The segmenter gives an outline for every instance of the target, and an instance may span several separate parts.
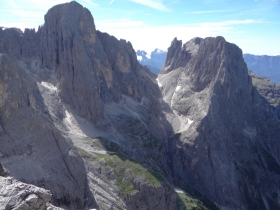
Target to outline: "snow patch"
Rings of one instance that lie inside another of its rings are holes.
[[[188,123],[186,124],[191,125],[194,121],[189,119],[188,117],[187,120],[188,118]]]
[[[176,91],[182,90],[181,89],[182,87],[178,85],[175,90]]]
[[[179,193],[183,193],[186,194],[185,191],[182,190],[178,188],[174,188],[175,192]]]
[[[69,134],[73,136],[80,137],[85,137],[87,136],[82,130],[79,125],[79,124],[75,118],[74,118],[72,113],[66,109],[65,108],[65,113],[66,117],[63,120],[65,125],[67,129]]]
[[[67,123],[71,125],[72,124],[71,121],[71,116],[67,110],[65,110],[66,117],[65,120]]]
[[[156,80],[158,84],[159,87],[161,88],[163,85],[160,83],[158,77]]]
[[[180,133],[186,131],[194,121],[184,116],[179,116],[177,115],[180,121],[180,127],[178,131]]]
[[[53,91],[57,91],[57,87],[53,86],[51,83],[45,82],[41,82],[41,85],[46,88]]]

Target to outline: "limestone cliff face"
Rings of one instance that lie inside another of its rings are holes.
[[[38,51],[38,46],[36,41],[37,37],[36,36],[35,29],[26,29],[23,33],[20,29],[14,28],[8,28],[4,29],[0,27],[0,53],[4,53],[7,54],[13,58],[28,61],[35,58]]]
[[[182,46],[181,42],[174,39],[168,51],[166,62],[158,78],[165,101],[169,104],[174,112],[175,119],[169,120],[177,134],[169,143],[169,156],[172,161],[170,165],[175,177],[178,176],[186,183],[193,186],[226,209],[275,209],[279,204],[279,200],[270,198],[274,196],[278,197],[278,184],[274,185],[274,181],[279,182],[279,155],[276,148],[279,148],[280,135],[276,131],[280,129],[280,124],[268,103],[262,100],[256,89],[252,86],[252,82],[242,55],[242,51],[235,45],[227,42],[221,37],[201,39],[197,38],[191,40]]]
[[[258,91],[264,98],[268,100],[268,101],[274,108],[274,110],[279,120],[280,118],[280,85],[275,83],[271,82],[269,78],[261,76],[259,76],[251,72],[249,72],[249,74],[252,78],[253,85],[255,86]]]
[[[75,1],[50,8],[45,17],[45,24],[39,27],[38,32],[26,29],[24,33],[17,29],[10,29],[0,30],[0,51],[1,55],[0,78],[0,122],[1,142],[2,146],[0,150],[3,154],[3,164],[16,179],[49,189],[53,195],[51,203],[70,209],[82,209],[96,206],[92,193],[97,192],[99,204],[105,201],[108,208],[114,204],[111,194],[116,193],[114,198],[123,206],[136,206],[128,200],[123,203],[121,199],[127,197],[118,193],[119,189],[113,181],[113,189],[107,189],[108,193],[104,191],[104,185],[99,186],[99,169],[86,169],[83,162],[72,143],[79,149],[83,149],[92,153],[92,144],[82,147],[84,138],[91,137],[106,137],[121,147],[125,154],[129,154],[134,159],[148,163],[144,166],[148,168],[152,164],[159,168],[165,165],[162,142],[166,142],[167,134],[165,128],[166,122],[161,112],[159,100],[161,93],[151,73],[137,62],[135,52],[130,43],[123,40],[119,41],[113,37],[96,31],[91,13]],[[154,191],[162,191],[160,183],[156,190],[151,186],[141,185],[136,196],[126,194],[132,198],[139,196],[145,197],[139,204],[144,205],[148,208],[155,207],[150,201],[146,203],[146,196],[155,201],[158,197]],[[175,192],[170,188],[173,199],[159,202],[158,209],[167,203],[173,207],[178,199]],[[147,188],[152,188],[150,196],[145,194]],[[156,164],[153,158],[162,160],[160,164]],[[92,180],[91,174],[98,178]],[[165,192],[161,194],[162,198],[166,196]],[[117,170],[114,166],[111,170]]]
[[[0,151],[3,155],[2,159],[2,163],[9,171],[11,176],[19,180],[49,189],[54,196],[52,203],[72,209],[81,209],[85,204],[84,199],[88,198],[92,201],[92,195],[86,192],[87,184],[85,169],[81,158],[70,142],[64,138],[54,126],[49,113],[35,81],[23,70],[18,68],[17,62],[6,55],[0,55],[0,134],[1,144]]]
[[[57,85],[60,90],[61,97],[65,102],[70,104],[83,117],[93,122],[95,122],[103,116],[103,108],[100,93],[101,88],[107,91],[112,87],[112,78],[103,74],[102,70],[108,71],[107,74],[109,75],[111,70],[107,61],[101,58],[104,56],[99,40],[96,36],[96,32],[92,16],[88,10],[74,1],[70,3],[62,5],[58,5],[50,9],[45,16],[45,22],[43,26],[38,29],[38,36],[40,48],[40,60],[42,65],[55,72],[55,78],[54,85]]]

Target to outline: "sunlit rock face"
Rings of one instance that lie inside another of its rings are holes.
[[[167,118],[173,126],[174,130],[178,134],[169,144],[169,155],[172,160],[170,164],[175,177],[178,177],[186,183],[194,186],[201,192],[217,202],[225,209],[252,209],[260,207],[269,209],[279,205],[278,199],[271,201],[269,196],[278,195],[278,185],[272,184],[275,180],[279,180],[279,155],[276,148],[279,148],[279,121],[267,101],[263,99],[252,85],[251,78],[248,74],[247,66],[243,59],[241,50],[236,45],[226,42],[222,36],[214,38],[195,38],[184,44],[175,38],[172,42],[167,54],[165,64],[158,77],[158,83],[161,88],[164,101],[169,104],[173,111],[172,115],[166,111]]]
[[[52,195],[51,202],[56,205],[68,209],[79,209],[98,208],[99,205],[133,208],[140,204],[152,209],[173,208],[179,198],[172,188],[160,184],[153,186],[151,182],[146,185],[143,178],[129,176],[129,182],[136,183],[133,186],[138,193],[134,195],[129,195],[130,200],[125,200],[128,194],[122,194],[115,179],[111,180],[112,189],[108,187],[107,179],[100,183],[100,175],[99,160],[92,161],[80,156],[82,151],[92,152],[94,147],[83,143],[85,138],[103,137],[117,144],[131,158],[143,162],[153,157],[159,159],[164,157],[162,142],[166,141],[167,137],[164,119],[158,119],[162,114],[159,101],[161,94],[153,75],[138,63],[135,52],[130,43],[124,40],[119,40],[107,34],[96,31],[92,17],[89,11],[76,2],[72,2],[52,7],[45,16],[45,23],[37,30],[27,30],[23,32],[18,29],[0,29],[0,122],[1,146],[0,151],[3,155],[3,164],[9,171],[12,176],[21,181],[39,186],[51,191]],[[150,201],[160,199],[158,206]],[[150,170],[148,162],[142,170]],[[166,197],[168,193],[172,197],[166,201],[162,198]],[[130,201],[138,198],[144,197],[136,203]],[[98,152],[112,153],[98,148]],[[118,170],[112,166],[110,170]],[[158,190],[160,196],[155,195]],[[147,203],[145,197],[149,198]]]
[[[39,188],[33,185],[29,185],[18,181],[11,177],[4,178],[0,176],[0,182],[1,186],[0,195],[0,205],[1,209],[9,209],[14,208],[12,209],[35,210],[64,210],[54,206],[49,203],[51,199],[51,195],[49,191],[45,190],[46,189]]]

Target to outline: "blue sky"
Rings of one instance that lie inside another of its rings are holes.
[[[194,37],[224,36],[227,41],[237,44],[244,52],[259,55],[280,55],[280,0],[76,0],[81,4],[89,9],[94,17],[96,28],[101,31],[113,35],[119,39],[122,38],[131,42],[135,50],[141,49],[150,52],[156,48],[167,50],[172,40],[176,37],[184,42],[189,40]],[[0,26],[8,27],[29,28],[36,28],[44,23],[44,15],[48,9],[57,4],[66,2],[68,1],[62,0],[0,0]]]

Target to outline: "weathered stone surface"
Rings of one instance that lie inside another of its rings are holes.
[[[139,191],[131,195],[128,195],[126,199],[127,201],[127,209],[155,209],[160,210],[179,209],[177,206],[178,198],[176,194],[172,189],[165,186],[164,185],[160,187],[148,185],[144,183],[138,182],[137,182],[133,184],[137,187],[134,187]]]
[[[51,195],[50,191],[44,190],[46,189],[39,188],[33,185],[29,185],[18,181],[11,177],[4,178],[0,176],[0,209],[6,209],[29,210],[61,210],[63,209],[53,206],[49,203],[51,199]]]
[[[32,42],[28,42],[31,50],[34,43],[36,53],[30,50],[29,57],[22,59],[21,55],[22,47],[19,43],[13,50],[6,50],[4,38],[0,50],[16,60],[20,71],[11,59],[8,64],[3,64],[3,79],[7,69],[12,69],[10,78],[2,83],[0,96],[3,113],[10,113],[9,118],[5,114],[1,114],[3,129],[7,134],[5,145],[1,150],[5,151],[3,163],[10,170],[12,175],[21,180],[51,189],[53,196],[52,202],[57,205],[80,209],[86,206],[94,206],[94,200],[90,195],[85,177],[85,170],[72,145],[64,139],[59,132],[76,142],[80,136],[69,134],[73,126],[68,116],[71,109],[83,119],[95,124],[105,136],[111,131],[121,137],[117,140],[115,135],[111,136],[131,155],[137,157],[142,161],[148,161],[152,157],[163,160],[164,154],[159,151],[164,149],[161,143],[165,141],[167,134],[164,127],[164,118],[161,113],[159,99],[161,94],[152,74],[138,63],[135,53],[130,43],[123,40],[119,41],[107,34],[95,31],[93,19],[89,11],[75,2],[56,6],[49,10],[45,17],[45,24],[39,28]],[[13,40],[28,39],[29,35],[24,35],[18,31]],[[91,188],[91,190],[102,194],[103,190]],[[33,175],[29,176],[28,171],[35,171]],[[89,178],[89,186],[95,181]],[[137,135],[141,135],[141,142],[138,141]],[[17,118],[17,123],[11,120]],[[111,196],[107,201],[112,202]],[[16,150],[11,150],[14,145]],[[19,93],[22,97],[16,97]],[[14,91],[8,92],[9,88]],[[20,75],[15,77],[14,73]],[[10,105],[14,103],[16,107]],[[112,109],[115,105],[117,109]],[[7,56],[3,56],[9,60]]]
[[[70,209],[80,209],[84,207],[84,198],[92,199],[91,194],[85,193],[87,186],[86,174],[82,159],[69,141],[64,138],[54,126],[48,110],[40,93],[36,83],[25,71],[18,68],[17,63],[4,54],[0,55],[0,134],[1,144],[0,151],[3,155],[1,163],[10,171],[10,175],[21,181],[34,184],[41,187],[51,190],[53,195],[52,202],[59,206],[64,206]]]
[[[269,78],[257,75],[252,72],[249,72],[249,74],[252,78],[252,82],[253,84],[261,95],[274,107],[274,110],[278,118],[279,120],[280,118],[280,84],[276,84],[272,82],[271,82]]]
[[[262,100],[258,92],[252,85],[251,79],[248,75],[247,67],[242,56],[242,52],[236,45],[228,43],[221,37],[203,39],[195,38],[183,45],[175,39],[172,43],[167,55],[167,59],[158,79],[161,86],[164,98],[174,111],[174,116],[180,120],[170,120],[178,134],[169,142],[169,155],[171,171],[187,184],[193,186],[211,199],[215,201],[224,209],[250,209],[261,208],[272,209],[279,206],[279,199],[270,200],[270,196],[274,195],[278,196],[278,184],[272,185],[275,181],[279,183],[279,156],[276,151],[279,146],[279,134],[280,124],[267,101]],[[176,125],[178,121],[189,126],[184,127]]]
[[[0,164],[0,176],[1,176],[5,177],[9,175],[9,171],[5,168],[3,167],[1,163]]]
[[[103,59],[104,55],[99,41],[97,37],[93,19],[89,11],[74,1],[51,8],[45,16],[45,23],[38,31],[40,46],[40,60],[43,66],[53,70],[57,81],[55,84],[60,90],[60,95],[63,101],[70,104],[81,116],[95,123],[103,117],[103,104],[100,96],[101,90],[109,91],[112,86],[110,76],[105,74],[110,74],[111,69],[107,62]],[[108,72],[102,72],[103,69]]]
[[[7,54],[13,58],[28,61],[36,57],[36,53],[38,49],[38,45],[36,41],[36,36],[35,29],[26,29],[23,33],[20,29],[16,28],[6,28],[4,31],[1,27],[0,32],[0,53]]]
[[[280,105],[280,84],[276,84],[271,81],[270,80],[269,78],[257,75],[252,72],[249,72],[249,74],[252,78],[252,82],[253,84],[257,89],[260,94],[267,99],[272,106],[276,107]]]

